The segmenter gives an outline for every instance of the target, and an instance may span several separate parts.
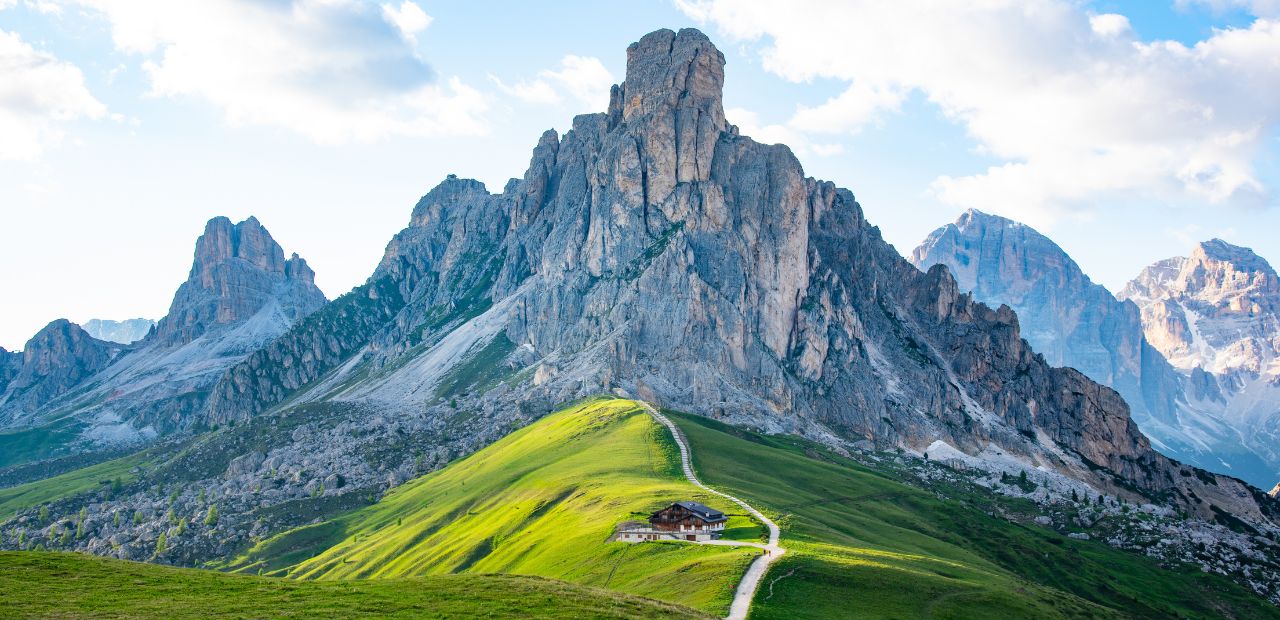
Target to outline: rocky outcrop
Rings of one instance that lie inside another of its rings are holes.
[[[74,388],[87,378],[104,368],[121,353],[121,347],[92,337],[77,325],[65,319],[58,319],[48,324],[27,342],[21,354],[1,353],[8,362],[2,362],[4,370],[0,371],[0,422],[6,425],[22,422],[46,403]]]
[[[1280,391],[1280,279],[1269,263],[1248,249],[1216,239],[1199,244],[1188,256],[1165,259],[1146,268],[1118,294],[1139,305],[1146,338],[1169,359],[1170,363],[1190,375],[1195,403],[1216,413],[1239,431],[1244,445],[1262,455],[1270,467],[1262,480],[1267,483],[1280,477]]]
[[[420,201],[407,228],[392,241],[372,281],[395,285],[405,305],[356,351],[339,361],[338,347],[291,382],[318,377],[293,391],[254,384],[255,369],[242,365],[228,373],[236,397],[218,401],[209,414],[220,419],[253,414],[246,401],[352,402],[397,416],[452,417],[455,408],[485,410],[501,424],[543,406],[603,391],[623,391],[661,404],[775,431],[917,451],[940,440],[973,455],[996,450],[1115,492],[1158,496],[1212,518],[1210,504],[1250,519],[1265,519],[1261,501],[1240,481],[1191,471],[1155,453],[1132,421],[1122,397],[1073,370],[1053,368],[1024,342],[1013,310],[988,308],[961,292],[946,268],[921,273],[883,241],[849,191],[807,177],[788,147],[757,144],[725,121],[721,96],[724,56],[696,30],[649,33],[627,51],[627,79],[613,90],[607,112],[578,116],[567,134],[544,133],[525,175],[494,195],[475,182],[451,177]],[[315,359],[314,336],[292,333],[265,365],[295,368]]]
[[[22,357],[21,352],[12,352],[0,347],[0,395],[7,389],[8,384],[20,370]]]
[[[315,286],[313,272],[297,254],[286,260],[282,249],[254,217],[234,225],[225,217],[211,219],[197,241],[190,277],[178,289],[168,314],[139,342],[129,347],[126,353],[79,373],[85,386],[44,404],[43,412],[55,412],[58,419],[74,418],[84,430],[76,440],[79,449],[131,444],[204,423],[202,412],[213,386],[226,370],[286,332],[292,325],[326,303],[323,294]],[[95,342],[77,326],[66,324],[85,339]]]
[[[1280,348],[1280,279],[1269,264],[1250,250],[1216,239],[1199,244],[1189,256],[1167,259],[1148,267],[1119,293],[1121,297],[1136,302],[1141,308],[1148,339],[1176,366],[1189,370],[1198,367],[1219,376],[1272,374],[1280,377],[1280,367],[1272,368],[1271,364]]]
[[[223,216],[209,221],[196,244],[194,259],[188,280],[179,287],[169,311],[156,325],[155,332],[147,337],[147,343],[170,347],[189,343],[212,329],[245,322],[269,305],[276,305],[286,321],[293,322],[324,304],[325,298],[314,283],[314,273],[297,254],[286,260],[280,247],[254,216],[236,225]]]
[[[1105,288],[1092,282],[1060,247],[1034,229],[1007,219],[970,209],[954,223],[935,230],[912,254],[911,261],[923,270],[940,263],[955,275],[960,288],[989,304],[1008,304],[1018,315],[1022,334],[1051,365],[1074,367],[1092,379],[1118,391],[1128,403],[1135,420],[1166,454],[1207,469],[1244,477],[1261,486],[1276,475],[1280,462],[1267,464],[1261,456],[1243,445],[1240,431],[1220,418],[1213,407],[1200,406],[1196,401],[1219,398],[1214,380],[1203,373],[1193,376],[1178,372],[1145,338],[1139,309],[1133,302],[1120,302]]]
[[[136,318],[119,321],[103,319],[92,319],[85,322],[82,326],[87,333],[100,340],[122,344],[130,344],[144,338],[155,324],[154,320],[142,318]]]

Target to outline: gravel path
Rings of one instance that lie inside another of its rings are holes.
[[[686,478],[694,485],[708,492],[725,498],[737,504],[765,525],[769,530],[768,544],[748,542],[719,540],[700,543],[727,546],[747,546],[761,548],[766,552],[757,557],[748,568],[737,588],[727,620],[745,620],[752,600],[770,566],[785,553],[785,549],[779,545],[780,530],[775,523],[749,504],[738,498],[708,487],[698,479],[692,468],[689,447],[679,428],[668,418],[646,403],[641,404],[655,420],[667,427],[672,433],[680,451],[682,469]]]

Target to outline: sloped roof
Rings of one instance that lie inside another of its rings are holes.
[[[714,522],[728,519],[723,513],[700,503],[691,501],[680,501],[675,504],[685,508],[699,517],[707,521]]]

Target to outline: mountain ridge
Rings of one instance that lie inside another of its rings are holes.
[[[1118,518],[1132,505],[1227,541],[1275,531],[1276,502],[1236,478],[1206,472],[1159,455],[1135,424],[1121,395],[1073,369],[1054,368],[1023,339],[1015,310],[978,303],[941,265],[922,272],[884,241],[850,191],[808,176],[787,146],[758,144],[722,119],[723,57],[700,31],[652,32],[628,48],[628,72],[603,112],[577,116],[567,133],[545,132],[533,149],[527,171],[495,194],[478,182],[450,175],[420,199],[364,285],[295,321],[262,321],[276,333],[222,358],[184,402],[148,401],[172,416],[155,426],[175,433],[173,443],[156,447],[139,478],[50,502],[52,525],[30,507],[11,520],[43,543],[131,559],[153,558],[159,533],[173,527],[167,511],[200,525],[199,534],[168,538],[165,561],[193,565],[224,560],[271,534],[368,506],[406,481],[439,469],[583,396],[626,395],[744,428],[801,436],[881,464],[939,459],[1014,494],[997,473],[1025,474],[1041,486],[1032,502],[1047,513],[1079,491]],[[182,347],[218,340],[220,306],[185,294],[196,303],[165,329],[166,338],[193,339]],[[59,524],[87,509],[86,537],[63,540]],[[278,265],[274,250],[235,264]],[[235,242],[209,246],[233,258]],[[140,515],[113,524],[111,514]],[[206,272],[193,266],[192,283]]]
[[[514,400],[535,409],[595,393],[620,389],[655,402],[761,428],[920,450],[940,439],[968,452],[1011,450],[1030,462],[1102,485],[1116,485],[1099,467],[1156,495],[1168,495],[1194,512],[1209,509],[1189,496],[1208,497],[1256,519],[1265,518],[1251,492],[1234,480],[1206,486],[1151,450],[1118,395],[1073,371],[1052,369],[1021,340],[1012,310],[986,308],[961,293],[945,269],[921,274],[883,241],[849,191],[806,177],[786,146],[764,146],[741,136],[722,117],[723,57],[700,31],[653,32],[628,48],[628,77],[613,89],[607,112],[577,116],[564,137],[549,131],[538,142],[525,175],[494,195],[477,182],[451,176],[420,200],[407,228],[394,238],[370,282],[396,286],[405,304],[351,356],[332,355],[312,372],[300,391],[256,389],[251,371],[233,367],[209,415],[218,420],[244,419],[271,402],[321,402],[328,399],[374,406],[387,412],[438,411],[443,404],[432,385],[467,356],[504,340],[511,345],[497,364],[527,383],[469,397],[473,405],[495,412]],[[274,365],[295,369],[313,357],[302,334],[298,346],[276,342]],[[1047,449],[1035,439],[1041,433],[1066,451]]]
[[[325,303],[323,295],[314,284],[314,273],[297,254],[286,260],[280,247],[253,216],[236,225],[223,216],[212,218],[196,241],[191,272],[187,280],[179,286],[168,313],[138,342],[124,346],[95,340],[77,325],[64,321],[51,324],[83,341],[114,351],[65,383],[53,396],[43,399],[27,418],[10,420],[7,425],[54,429],[69,435],[70,443],[50,447],[56,453],[74,449],[110,448],[146,442],[197,423],[195,413],[202,408],[208,391],[225,369],[276,337],[290,325]],[[56,376],[50,368],[38,372],[45,376]],[[42,349],[29,346],[32,355]]]
[[[1256,486],[1265,489],[1280,470],[1280,461],[1267,461],[1258,451],[1243,447],[1246,442],[1241,430],[1222,417],[1219,408],[1200,403],[1207,391],[1216,390],[1216,385],[1174,368],[1147,340],[1141,312],[1132,300],[1120,300],[1088,277],[1062,248],[1033,228],[1009,219],[970,209],[952,223],[935,230],[912,252],[912,262],[921,268],[942,263],[956,275],[960,287],[991,303],[1007,303],[1016,309],[1028,341],[1054,365],[1075,367],[1098,382],[1115,387],[1130,405],[1139,426],[1169,455],[1207,469],[1249,479]]]
[[[1272,463],[1280,463],[1280,374],[1280,278],[1268,262],[1251,250],[1216,239],[1198,244],[1187,257],[1167,258],[1146,268],[1118,294],[1140,306],[1146,337],[1177,367],[1190,376],[1195,401],[1240,429],[1244,444],[1263,455]],[[1272,480],[1280,478],[1280,466],[1272,470]]]
[[[131,344],[144,338],[155,323],[152,319],[137,318],[118,321],[114,320],[93,318],[80,325],[86,332],[97,339],[122,344]]]

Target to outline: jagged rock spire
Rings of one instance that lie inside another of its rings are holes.
[[[666,28],[648,34],[628,47],[626,77],[623,85],[615,86],[611,93],[611,111],[617,110],[623,120],[662,111],[687,109],[706,116],[715,130],[726,128],[723,108],[724,56],[704,34],[695,29],[683,29],[676,33]]]
[[[324,295],[314,286],[314,273],[297,254],[286,260],[282,249],[256,218],[252,217],[234,225],[226,216],[210,219],[196,243],[193,262],[188,280],[179,287],[168,314],[158,322],[155,331],[148,336],[147,341],[170,345],[184,344],[197,338],[214,326],[238,323],[254,315],[271,299],[282,299],[281,312],[292,319],[307,314],[324,303]]]

